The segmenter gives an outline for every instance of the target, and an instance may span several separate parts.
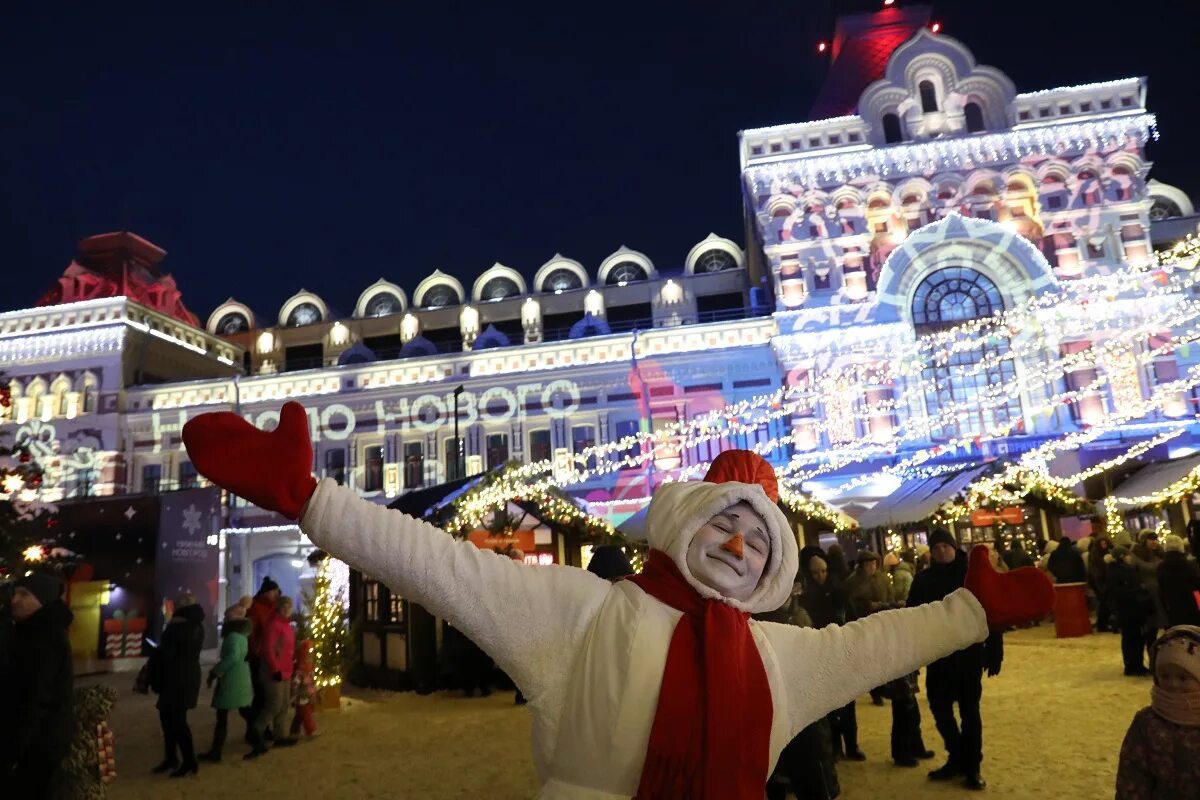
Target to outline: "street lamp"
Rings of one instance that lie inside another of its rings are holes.
[[[454,461],[454,472],[452,480],[458,479],[462,477],[462,441],[459,435],[459,399],[464,390],[464,386],[460,385],[453,390],[454,406],[454,440],[455,444],[454,449],[455,456]]]

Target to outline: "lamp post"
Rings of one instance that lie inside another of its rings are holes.
[[[464,390],[464,386],[460,385],[453,390],[454,406],[454,438],[455,444],[454,451],[455,455],[454,462],[454,474],[452,480],[456,480],[462,477],[462,442],[459,435],[459,399]]]

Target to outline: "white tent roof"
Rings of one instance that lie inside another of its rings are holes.
[[[908,481],[891,494],[860,515],[858,522],[860,528],[867,529],[917,522],[932,515],[940,505],[961,492],[984,471],[985,466],[967,466],[958,472],[921,479]]]
[[[1200,466],[1200,453],[1168,461],[1150,464],[1139,470],[1113,490],[1112,494],[1119,497],[1131,498],[1151,495],[1179,481]],[[1138,504],[1118,503],[1117,508],[1124,509],[1140,507]]]

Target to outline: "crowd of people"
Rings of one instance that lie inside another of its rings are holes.
[[[206,685],[213,689],[211,704],[217,715],[209,751],[197,755],[186,713],[197,706],[200,694],[204,612],[193,595],[185,594],[176,599],[173,614],[139,678],[139,690],[157,693],[165,757],[152,771],[178,778],[197,773],[200,761],[218,763],[222,760],[231,710],[245,720],[245,740],[251,749],[242,757],[251,761],[269,752],[269,743],[276,747],[296,745],[302,731],[309,739],[318,734],[312,711],[316,698],[311,639],[296,640],[293,601],[268,577],[253,598],[246,596],[224,612],[219,660],[208,673]]]
[[[800,555],[800,570],[791,602],[764,619],[817,628],[843,624],[894,608],[921,605],[941,600],[965,584],[967,556],[947,530],[934,530],[927,545],[882,557],[868,549],[857,552],[852,570],[840,545],[804,547]],[[1001,634],[993,634],[988,640],[934,662],[926,669],[925,688],[937,730],[948,754],[946,762],[927,773],[930,781],[960,781],[970,789],[983,789],[987,785],[980,773],[982,758],[982,723],[979,710],[983,674],[998,675],[1003,655]],[[856,702],[852,701],[802,731],[782,753],[767,792],[769,798],[783,798],[789,788],[801,800],[830,800],[840,795],[836,763],[840,761],[864,761],[868,757],[859,746]],[[936,756],[926,745],[917,695],[921,688],[916,671],[877,688],[870,694],[875,705],[891,704],[890,760],[899,768],[914,768]]]

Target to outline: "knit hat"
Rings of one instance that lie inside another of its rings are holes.
[[[1182,668],[1198,681],[1200,681],[1200,626],[1180,625],[1168,629],[1155,643],[1152,656],[1152,667],[1156,670],[1161,664],[1174,664]]]
[[[1144,544],[1151,538],[1157,539],[1158,535],[1156,531],[1152,529],[1144,529],[1139,532],[1137,539],[1139,544]]]
[[[927,538],[928,545],[931,549],[938,544],[947,544],[957,549],[958,544],[954,536],[949,530],[940,527],[932,529]]]
[[[778,489],[774,471],[762,457],[749,451],[733,450],[721,453],[713,462],[703,481],[667,483],[657,488],[648,507],[645,526],[649,545],[669,556],[690,586],[704,598],[718,599],[739,610],[753,613],[774,611],[789,598],[798,567],[798,546],[790,525],[777,504]],[[686,562],[688,548],[696,533],[718,513],[740,502],[745,502],[764,519],[770,541],[770,553],[758,585],[747,601],[739,601],[726,597],[694,578]]]
[[[15,583],[16,587],[25,589],[37,598],[41,605],[45,606],[61,598],[63,591],[63,582],[56,576],[43,572],[33,572],[18,579]]]
[[[1162,549],[1167,552],[1178,552],[1183,553],[1185,550],[1185,543],[1182,537],[1174,534],[1167,534],[1161,538]]]
[[[263,579],[257,594],[262,594],[269,591],[278,590],[280,588],[278,584],[268,576]]]
[[[880,561],[879,555],[872,551],[867,549],[859,551],[856,557],[856,563],[861,564],[872,561]]]

